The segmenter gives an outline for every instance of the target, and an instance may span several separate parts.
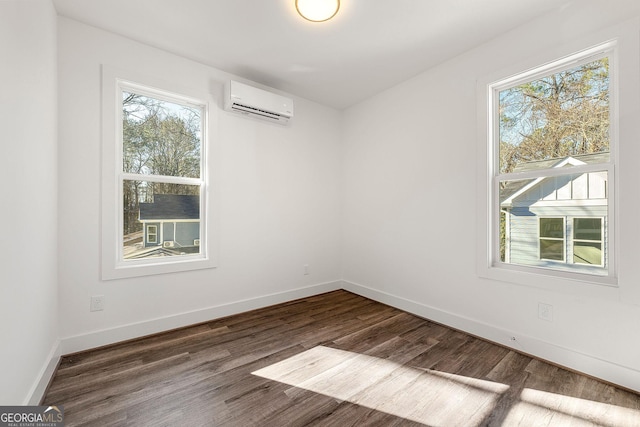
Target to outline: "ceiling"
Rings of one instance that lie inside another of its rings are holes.
[[[89,24],[265,85],[339,109],[345,108],[412,77],[433,66],[462,53],[534,18],[565,6],[570,0],[341,0],[341,10],[334,19],[323,23],[311,23],[296,14],[294,0],[53,0],[58,14]]]

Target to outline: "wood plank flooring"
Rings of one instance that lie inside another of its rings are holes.
[[[640,395],[571,372],[345,291],[335,291],[121,344],[63,357],[42,404],[64,406],[66,426],[363,426],[602,426],[619,427],[640,425]]]

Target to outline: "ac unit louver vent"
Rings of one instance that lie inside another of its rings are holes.
[[[233,103],[231,107],[233,110],[260,115],[271,119],[280,120],[282,117],[282,115],[273,113],[263,110],[249,106],[236,103]]]

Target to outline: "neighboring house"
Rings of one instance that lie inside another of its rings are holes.
[[[574,174],[509,182],[500,192],[500,206],[504,216],[505,253],[503,258],[506,263],[547,267],[570,270],[583,269],[601,269],[608,265],[607,243],[608,210],[607,195],[607,172],[591,172],[590,173]],[[605,162],[610,153],[596,153],[541,161],[524,163],[518,166],[514,172],[553,168],[566,168],[569,174],[571,166]]]
[[[154,203],[140,203],[139,210],[139,220],[143,225],[143,243],[144,247],[180,248],[197,247],[200,241],[200,202],[198,195],[154,194]]]

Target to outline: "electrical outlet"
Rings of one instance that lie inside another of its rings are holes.
[[[538,317],[543,320],[551,322],[553,321],[553,306],[548,304],[542,303],[540,302],[538,305]]]
[[[104,310],[104,295],[97,295],[91,297],[90,310],[91,312],[100,311]]]
[[[306,263],[303,267],[304,269],[304,275],[309,275],[310,273],[309,265],[307,264]]]

